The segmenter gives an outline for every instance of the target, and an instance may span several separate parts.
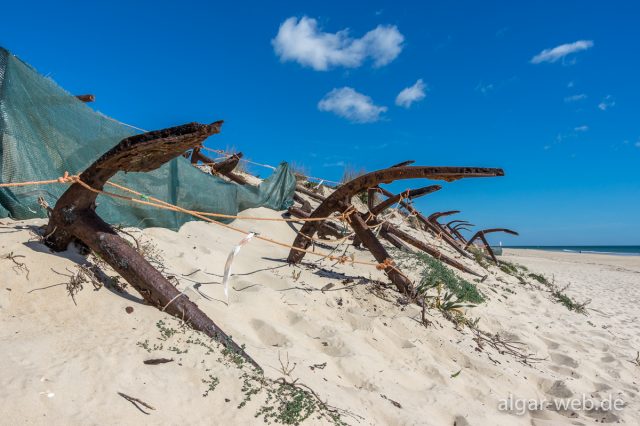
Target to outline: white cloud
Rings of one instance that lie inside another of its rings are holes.
[[[583,125],[574,128],[574,131],[579,132],[585,132],[589,130],[589,127],[587,125]]]
[[[332,112],[353,122],[361,123],[374,122],[379,120],[381,114],[387,111],[387,107],[375,105],[370,97],[357,92],[353,88],[347,87],[333,89],[327,93],[318,104],[318,110],[323,111]]]
[[[564,98],[564,101],[568,103],[583,100],[587,98],[587,95],[585,94],[578,94],[576,95],[568,96]]]
[[[635,143],[635,147],[640,148],[640,141],[639,141]]]
[[[281,61],[294,61],[304,66],[323,71],[333,67],[341,67],[353,68],[361,66],[366,59],[372,59],[374,67],[381,67],[393,61],[401,52],[403,48],[404,37],[398,30],[396,26],[380,25],[368,32],[363,37],[354,39],[350,37],[347,29],[332,33],[324,32],[320,30],[315,19],[304,16],[302,18],[290,17],[281,24],[278,33],[272,42],[276,54],[280,57]]]
[[[412,103],[419,101],[425,98],[425,90],[426,86],[422,79],[418,79],[414,85],[406,88],[401,91],[397,96],[395,102],[396,105],[406,108],[410,107]]]
[[[598,108],[603,111],[605,111],[609,108],[613,107],[617,103],[612,99],[611,95],[607,95],[598,105]]]
[[[481,93],[486,95],[486,94],[494,89],[494,85],[492,83],[486,84],[485,84],[482,82],[480,82],[475,88],[475,90],[481,92]]]
[[[550,49],[545,49],[537,55],[532,58],[530,62],[534,64],[538,64],[544,62],[555,62],[564,57],[570,54],[589,49],[594,45],[593,41],[587,40],[580,40],[573,43],[563,44]]]

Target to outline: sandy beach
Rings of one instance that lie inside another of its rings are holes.
[[[550,292],[529,278],[526,283],[489,265],[486,279],[475,283],[488,300],[475,307],[464,309],[466,318],[479,319],[476,327],[507,342],[521,342],[520,352],[529,355],[528,361],[483,341],[468,327],[456,325],[434,309],[427,313],[432,325],[425,327],[420,321],[420,306],[398,303],[399,297],[381,272],[369,267],[308,259],[298,268],[283,263],[288,251],[256,240],[243,248],[234,265],[229,305],[225,305],[221,276],[226,256],[242,235],[212,224],[190,221],[177,232],[159,228],[128,231],[149,246],[146,254],[160,263],[166,276],[175,277],[179,290],[198,285],[205,297],[190,289],[186,293],[265,368],[265,376],[304,384],[326,403],[341,410],[341,420],[349,424],[438,425],[591,424],[606,422],[640,423],[640,365],[635,363],[640,333],[637,304],[640,299],[640,257],[557,253],[528,250],[506,250],[501,259],[526,266],[528,273],[542,274],[578,303],[588,302],[585,313],[578,313],[555,301]],[[220,347],[153,307],[144,304],[138,294],[129,287],[122,292],[86,281],[72,299],[67,290],[69,281],[88,260],[73,250],[53,254],[38,240],[37,229],[45,220],[4,221],[0,241],[1,266],[0,328],[2,424],[199,424],[262,424],[265,406],[272,406],[264,392],[258,392],[245,404],[246,369],[226,360]],[[570,400],[584,398],[590,401],[620,400],[618,409],[603,410],[598,407],[521,409],[517,401]],[[280,240],[291,241],[296,232],[284,222],[260,223],[261,231]],[[279,218],[279,213],[261,207],[242,214]],[[162,358],[173,361],[150,366],[142,361]],[[141,400],[154,409],[130,402],[118,393]],[[353,251],[359,260],[372,259],[367,251]],[[313,414],[306,424],[327,424]],[[478,269],[473,261],[459,259]]]
[[[181,426],[185,425],[474,426],[640,425],[640,160],[638,57],[640,2],[294,2],[109,2],[5,2],[0,33],[0,426]]]

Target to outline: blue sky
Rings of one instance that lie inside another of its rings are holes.
[[[416,202],[424,212],[461,209],[460,217],[483,227],[507,227],[520,231],[520,238],[493,237],[505,244],[640,244],[638,213],[640,206],[640,83],[640,28],[637,24],[640,6],[631,2],[464,2],[460,1],[416,2],[265,2],[108,2],[29,2],[4,4],[0,44],[73,93],[94,93],[98,98],[93,107],[122,121],[151,130],[192,121],[208,122],[224,118],[223,133],[209,140],[208,147],[236,147],[254,161],[275,164],[282,160],[303,164],[312,175],[339,180],[345,163],[372,171],[411,158],[421,165],[460,165],[503,167],[505,178],[465,180],[443,185],[444,189]],[[395,183],[392,189],[423,186],[421,181]]]

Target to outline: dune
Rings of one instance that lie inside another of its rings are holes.
[[[308,255],[299,267],[286,264],[287,249],[255,239],[242,248],[234,263],[227,305],[221,280],[227,255],[244,235],[211,223],[189,222],[176,232],[161,228],[129,229],[147,256],[262,366],[268,382],[256,380],[245,364],[176,319],[148,305],[109,268],[75,249],[52,254],[39,238],[44,220],[3,221],[0,230],[0,326],[2,424],[121,424],[261,424],[265,421],[293,422],[311,412],[304,424],[327,424],[333,421],[372,425],[539,425],[613,423],[640,424],[639,365],[634,361],[640,348],[638,314],[640,257],[551,253],[528,250],[506,250],[501,259],[527,267],[510,274],[491,264],[484,269],[406,223],[403,229],[429,241],[460,261],[487,276],[484,280],[456,271],[458,275],[475,284],[486,300],[474,307],[463,307],[465,318],[484,334],[460,322],[450,321],[437,309],[427,309],[428,327],[421,322],[422,308],[405,300],[378,269],[365,265],[331,262]],[[281,241],[292,242],[299,224],[235,220],[235,225]],[[568,410],[551,406],[525,411],[507,401],[577,399],[584,395],[599,406]],[[569,309],[530,273],[540,274],[579,305],[589,300],[584,313]],[[262,208],[244,211],[241,215],[280,218],[281,213]],[[419,282],[421,269],[407,256],[405,272]],[[283,413],[280,402],[293,388],[310,390],[296,395]],[[344,246],[356,259],[375,262],[368,251]],[[98,283],[82,274],[97,267],[105,274]],[[598,408],[608,397],[622,401],[617,409]],[[293,382],[300,387],[278,386]]]

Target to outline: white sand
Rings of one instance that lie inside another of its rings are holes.
[[[640,258],[508,250],[504,258],[524,265],[555,280],[560,287],[571,284],[567,292],[578,301],[592,299],[587,316],[573,312],[552,301],[548,292],[524,286],[494,267],[479,288],[491,300],[466,312],[469,317],[480,317],[479,328],[525,343],[528,351],[545,360],[529,366],[487,347],[480,353],[469,329],[458,331],[436,311],[428,317],[435,323],[427,329],[417,321],[421,313],[417,306],[399,306],[395,301],[399,295],[390,288],[377,295],[371,291],[376,287],[361,278],[386,279],[372,267],[319,263],[319,269],[310,266],[315,259],[307,255],[305,267],[293,268],[282,262],[288,251],[256,240],[243,248],[234,266],[230,306],[225,306],[220,277],[227,254],[243,235],[211,224],[190,222],[177,233],[164,229],[149,229],[143,232],[163,253],[166,272],[179,278],[179,289],[200,281],[202,290],[216,300],[197,299],[197,303],[263,366],[267,377],[283,377],[279,358],[295,367],[288,378],[308,385],[327,403],[351,411],[362,418],[344,417],[350,424],[431,425],[589,424],[603,420],[640,424],[640,367],[631,363],[640,347],[639,311]],[[137,294],[124,295],[85,283],[74,304],[63,285],[28,293],[34,289],[69,281],[55,272],[75,271],[83,258],[72,251],[51,254],[28,230],[44,221],[6,221],[0,232],[0,257],[12,252],[29,270],[29,277],[9,259],[0,259],[0,424],[101,424],[264,424],[254,417],[265,396],[261,394],[242,409],[236,408],[242,399],[240,370],[220,361],[220,348],[209,354],[205,348],[185,341],[196,333],[181,330],[176,320],[141,302]],[[519,415],[498,410],[500,401],[511,393],[517,398],[592,397],[596,399],[619,396],[626,405],[623,410],[604,413],[584,410],[557,412],[548,409]],[[237,225],[286,242],[292,242],[295,233],[286,223],[242,222]],[[117,392],[139,398],[156,408],[146,416]],[[181,332],[164,341],[159,340],[158,319]],[[150,367],[141,361],[162,356],[176,361]],[[217,388],[204,398],[209,375],[220,379]],[[258,208],[244,214],[279,217],[278,213]],[[358,260],[372,260],[366,251],[357,251]],[[318,291],[330,282],[335,286],[329,291]],[[130,315],[124,311],[129,305],[135,309]],[[308,423],[325,423],[312,417]],[[143,348],[146,339],[151,352]],[[483,270],[469,261],[468,266]]]

